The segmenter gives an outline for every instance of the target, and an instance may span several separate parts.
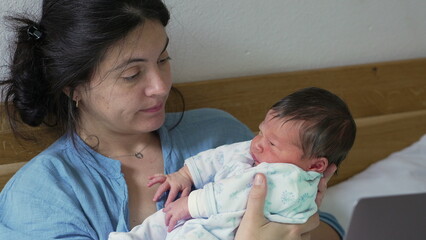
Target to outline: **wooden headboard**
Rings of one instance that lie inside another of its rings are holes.
[[[337,175],[331,180],[331,185],[338,183],[361,171],[373,163],[405,147],[418,140],[426,131],[426,58],[418,59],[322,69],[243,77],[174,84],[185,97],[186,109],[205,107],[219,108],[229,112],[249,126],[254,131],[258,131],[257,127],[272,104],[289,93],[304,87],[313,86],[325,88],[337,94],[347,102],[356,121],[358,129],[357,136],[354,146],[347,158],[342,164]],[[27,161],[47,146],[57,137],[55,132],[44,127],[28,129],[28,133],[38,136],[39,141],[35,143],[16,140],[8,127],[8,123],[3,113],[0,119],[0,190],[7,180]]]

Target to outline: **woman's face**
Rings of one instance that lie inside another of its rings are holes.
[[[167,50],[168,38],[164,28],[160,22],[147,20],[143,26],[139,26],[124,39],[115,44],[108,50],[93,76],[88,86],[77,87],[75,96],[79,99],[80,129],[90,134],[135,134],[154,131],[164,123],[165,115],[165,103],[172,85],[169,58]]]

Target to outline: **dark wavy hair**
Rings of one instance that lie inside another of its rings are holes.
[[[282,99],[273,105],[271,109],[275,111],[274,116],[283,119],[284,123],[288,121],[304,121],[300,129],[300,140],[305,158],[313,158],[324,157],[328,159],[329,164],[335,163],[337,167],[344,160],[352,147],[355,140],[356,132],[356,125],[348,107],[344,101],[336,95],[325,89],[314,87],[299,90]]]
[[[6,108],[13,131],[17,132],[16,124],[17,120],[32,126],[38,126],[43,123],[58,126],[63,132],[70,131],[75,131],[78,118],[76,108],[72,100],[72,94],[77,86],[88,82],[109,47],[126,36],[131,31],[148,20],[160,21],[163,26],[167,25],[170,17],[169,12],[161,0],[43,0],[42,16],[38,22],[22,16],[9,16],[5,18],[16,31],[16,40],[10,65],[8,78],[0,82],[3,87]],[[71,96],[67,96],[62,90],[69,88]]]

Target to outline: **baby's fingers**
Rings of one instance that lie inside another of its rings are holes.
[[[158,201],[158,200],[161,196],[163,194],[170,189],[170,187],[169,183],[165,182],[159,186],[155,194],[154,195],[153,201]]]
[[[173,202],[176,198],[179,192],[179,190],[175,188],[171,188],[167,199],[165,203],[165,206],[168,206],[169,203]]]
[[[166,211],[168,211],[167,208],[164,208],[163,211],[164,212],[166,213],[165,218],[165,225],[168,226],[169,226],[170,220],[172,216],[171,214]]]
[[[168,206],[163,209],[163,210],[166,214],[165,215],[165,223],[167,227],[168,225],[168,230],[166,231],[170,232],[174,227],[177,221],[173,215],[171,210],[173,209],[169,206]]]
[[[150,187],[158,183],[164,183],[166,179],[166,176],[163,174],[156,174],[154,175],[149,177],[148,180],[149,180],[147,184],[148,187]]]
[[[186,188],[182,191],[181,196],[181,197],[185,197],[189,196],[191,189],[192,188]]]
[[[168,225],[168,230],[166,231],[170,232],[172,231],[177,223],[177,219],[175,217],[171,217]]]

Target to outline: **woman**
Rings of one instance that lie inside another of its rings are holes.
[[[33,159],[16,174],[5,187],[0,196],[0,238],[15,239],[106,239],[111,231],[127,231],[162,206],[162,202],[156,205],[152,200],[155,190],[146,187],[146,177],[158,172],[171,173],[180,168],[184,159],[201,151],[228,143],[246,140],[252,137],[250,130],[228,114],[218,110],[204,109],[165,115],[165,103],[171,89],[170,58],[167,51],[169,39],[165,30],[169,17],[168,10],[160,0],[45,0],[40,21],[17,18],[11,19],[18,24],[17,44],[10,70],[10,77],[2,83],[7,104],[13,105],[16,112],[8,112],[13,124],[17,115],[26,125],[37,126],[44,122],[57,124],[64,134],[54,144]],[[304,225],[283,227],[273,223],[265,223],[278,231],[262,231],[263,220],[262,211],[257,207],[253,207],[244,219],[238,234],[245,239],[250,239],[242,231],[248,228],[260,233],[264,237],[289,239],[286,234],[301,236],[318,225],[318,215]],[[263,200],[254,198],[248,203],[260,205]],[[258,181],[260,192],[265,189],[265,181]],[[325,187],[321,187],[320,200]]]

